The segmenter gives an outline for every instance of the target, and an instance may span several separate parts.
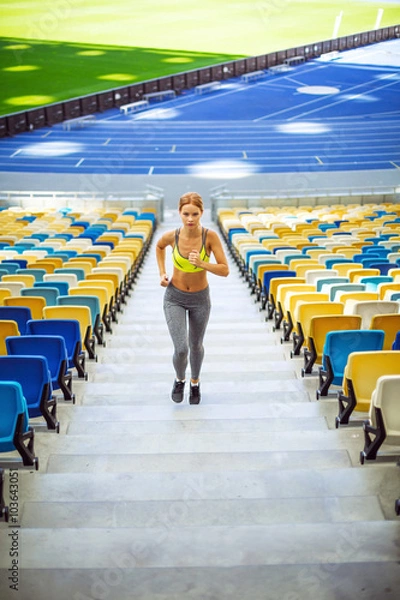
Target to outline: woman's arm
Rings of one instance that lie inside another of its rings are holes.
[[[160,276],[160,286],[167,287],[169,283],[169,279],[166,270],[166,253],[165,251],[167,246],[172,245],[173,241],[174,232],[166,232],[158,241],[156,247],[156,258]]]
[[[219,237],[215,231],[208,231],[207,236],[207,240],[210,250],[214,256],[216,263],[211,263],[200,260],[200,253],[196,250],[190,251],[188,258],[191,263],[209,272],[218,276],[227,277],[229,274],[229,269],[226,257]]]

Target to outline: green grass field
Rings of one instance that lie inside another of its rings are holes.
[[[385,9],[380,27],[400,24],[400,2],[376,2],[372,0],[356,0],[346,2],[282,0],[239,1],[225,0],[186,0],[180,4],[165,0],[115,0],[108,2],[96,0],[55,0],[51,2],[35,1],[2,0],[0,27],[0,67],[2,71],[2,83],[0,91],[0,115],[7,114],[169,74],[185,71],[242,57],[255,55],[331,38],[336,18],[343,10],[339,36],[373,29],[379,8]]]

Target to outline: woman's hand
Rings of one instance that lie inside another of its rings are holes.
[[[167,287],[169,283],[169,279],[167,274],[163,274],[162,276],[161,274],[160,285],[163,287]]]
[[[189,262],[193,265],[197,267],[201,267],[203,262],[200,257],[200,254],[198,250],[193,250],[189,253],[188,258]]]

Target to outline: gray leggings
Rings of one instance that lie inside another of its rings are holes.
[[[164,295],[164,311],[168,328],[174,345],[173,363],[176,373],[176,377],[181,380],[185,379],[185,374],[188,361],[188,355],[190,350],[191,379],[199,379],[204,353],[203,340],[208,322],[211,305],[208,287],[198,292],[184,292],[169,284]]]

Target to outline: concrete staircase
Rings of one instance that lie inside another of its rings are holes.
[[[174,405],[169,397],[173,380],[172,349],[162,310],[163,289],[159,285],[153,247],[131,296],[105,348],[98,348],[99,361],[89,363],[89,382],[74,380],[77,405],[59,404],[60,434],[36,433],[36,450],[40,460],[40,472],[20,471],[18,478],[20,516],[18,594],[9,587],[11,525],[0,524],[0,595],[3,600],[18,598],[33,600],[243,600],[363,599],[399,598],[400,588],[400,522],[394,512],[394,501],[400,494],[400,471],[393,460],[359,466],[358,455],[364,444],[361,427],[333,428],[338,405],[334,399],[315,400],[316,378],[301,379],[302,358],[290,359],[290,344],[282,345],[232,264],[229,279],[210,278],[213,307],[205,344],[206,354],[202,377],[202,403],[198,406]],[[155,234],[174,227],[177,220],[175,214]]]

